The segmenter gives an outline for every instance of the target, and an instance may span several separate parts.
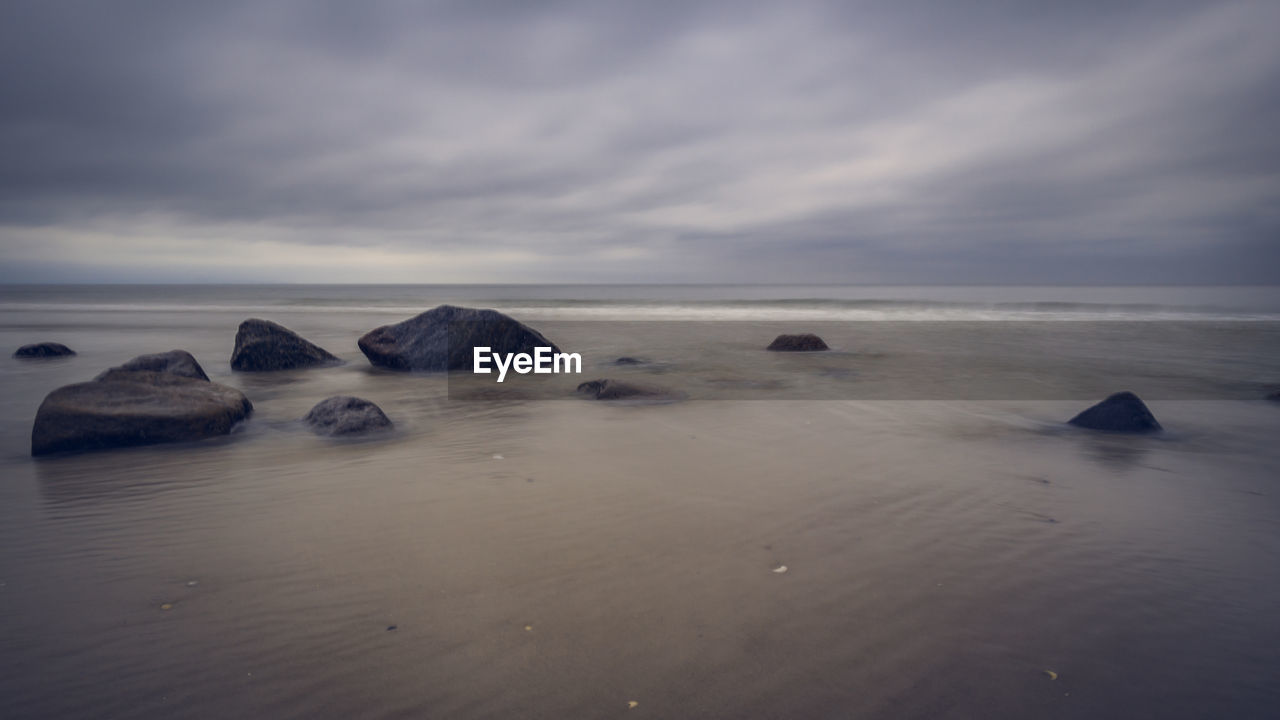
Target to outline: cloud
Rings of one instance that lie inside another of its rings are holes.
[[[1280,19],[1275,3],[1072,3],[1048,8],[1001,2],[895,3],[368,3],[214,2],[190,8],[161,3],[7,3],[0,11],[0,56],[5,101],[0,120],[0,280],[166,279],[392,282],[492,281],[1151,282],[1268,282],[1280,235],[1280,49],[1269,35]]]

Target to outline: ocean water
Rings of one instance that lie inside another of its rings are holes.
[[[77,349],[76,358],[0,364],[0,701],[4,718],[780,717],[1273,717],[1280,703],[1280,404],[1261,399],[1280,384],[1278,288],[942,288],[807,286],[12,286],[0,288],[0,338],[5,348],[50,339]],[[30,424],[44,394],[141,353],[189,349],[213,380],[242,389],[256,413],[231,436],[206,442],[31,459]],[[683,402],[615,406],[573,398],[577,377],[555,378],[480,402],[442,376],[371,369],[354,344],[361,333],[445,302],[502,309],[583,356],[586,376],[636,379],[675,390]],[[347,361],[339,367],[265,374],[232,373],[228,364],[237,324],[250,316],[279,321]],[[375,400],[397,425],[380,440],[340,443],[311,436],[298,420],[315,402],[338,393]],[[1097,436],[1061,422],[1109,392],[1124,388],[1143,395],[1167,431],[1153,437]],[[781,356],[760,349],[782,331],[820,333],[831,353]],[[626,354],[648,362],[621,369],[610,362]]]

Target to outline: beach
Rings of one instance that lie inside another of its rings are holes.
[[[1049,288],[413,287],[7,288],[0,295],[0,336],[10,348],[47,338],[76,348],[76,358],[4,363],[0,423],[0,692],[7,717],[333,718],[846,717],[1270,717],[1280,705],[1280,473],[1280,405],[1261,399],[1276,375],[1278,301],[1273,289]],[[31,459],[30,424],[44,395],[139,354],[188,349],[214,380],[243,391],[255,413],[232,434],[214,440]],[[575,378],[551,378],[522,396],[474,398],[443,376],[372,369],[354,343],[363,332],[447,302],[502,310],[584,356],[584,377],[634,377],[680,391],[680,402],[613,404],[574,397]],[[250,316],[278,321],[342,358],[341,367],[235,374],[227,365],[237,324]],[[395,423],[381,438],[338,442],[311,435],[298,421],[316,401],[342,393],[374,400]],[[1166,430],[1154,436],[1097,435],[1066,426],[1064,420],[1115,390],[1138,391]],[[762,350],[776,332],[813,328],[829,340],[832,353],[782,357]],[[624,354],[646,361],[636,368],[611,365]]]

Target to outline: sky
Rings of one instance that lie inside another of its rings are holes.
[[[616,283],[665,282],[968,284],[1272,284],[1280,263],[1280,2],[1214,2],[742,1],[365,2],[280,0],[173,2],[7,0],[0,5],[0,282]]]

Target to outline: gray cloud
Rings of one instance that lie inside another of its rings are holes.
[[[397,281],[1272,282],[1280,237],[1280,51],[1269,31],[1280,23],[1275,3],[811,3],[389,2],[54,3],[17,1],[0,5],[0,279]]]

